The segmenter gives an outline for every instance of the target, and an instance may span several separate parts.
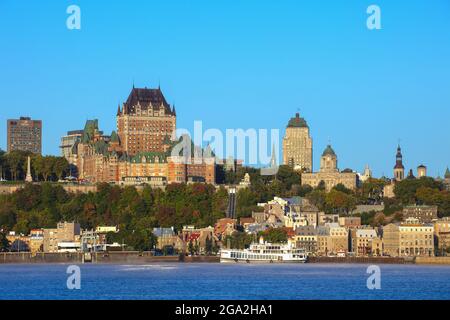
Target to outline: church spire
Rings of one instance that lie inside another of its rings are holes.
[[[277,162],[275,148],[275,144],[273,144],[272,152],[272,156],[270,164],[270,167],[273,168],[277,167]]]

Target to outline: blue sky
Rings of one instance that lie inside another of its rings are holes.
[[[367,162],[376,175],[392,175],[397,143],[401,138],[406,168],[414,168],[421,163],[427,164],[431,175],[442,174],[450,160],[450,2],[446,0],[422,1],[365,1],[361,0],[309,1],[292,0],[278,1],[247,0],[243,1],[177,1],[173,0],[155,1],[43,1],[1,0],[0,5],[0,148],[6,149],[6,119],[27,116],[44,120],[43,151],[47,154],[58,154],[59,137],[67,131],[82,128],[86,119],[98,118],[103,131],[110,132],[115,128],[115,115],[118,103],[125,101],[134,82],[137,87],[161,87],[168,101],[177,105],[178,127],[191,129],[195,120],[203,120],[203,128],[285,128],[288,120],[299,109],[310,125],[314,141],[315,167],[318,167],[319,157],[329,140],[338,154],[340,167],[362,171]],[[372,3],[381,7],[382,30],[367,30],[366,25],[366,9]],[[81,31],[71,31],[66,28],[66,9],[71,3],[81,7]]]

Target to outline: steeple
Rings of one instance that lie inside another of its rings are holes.
[[[403,163],[403,158],[401,149],[400,145],[398,145],[396,157],[396,164],[394,168],[394,179],[397,181],[401,181],[404,179],[405,175],[404,176],[405,170]]]
[[[121,113],[120,104],[118,104],[117,116],[120,116]]]
[[[273,168],[277,167],[277,162],[275,148],[275,144],[273,144],[272,155],[271,161],[270,163],[270,167]]]
[[[449,167],[447,167],[444,177],[446,179],[450,179],[450,172]]]

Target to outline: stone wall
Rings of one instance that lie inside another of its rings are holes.
[[[450,265],[450,257],[416,257],[415,261],[417,265],[418,264],[424,264],[443,265]]]

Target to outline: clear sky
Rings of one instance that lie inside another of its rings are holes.
[[[81,129],[87,119],[98,118],[102,129],[107,133],[115,129],[115,116],[118,103],[125,101],[134,82],[137,87],[161,87],[168,101],[176,105],[178,127],[192,128],[194,120],[203,120],[203,128],[279,128],[284,130],[288,120],[299,109],[310,125],[314,143],[314,161],[317,169],[320,155],[330,140],[339,158],[339,167],[361,171],[368,163],[376,175],[392,175],[397,143],[400,138],[407,169],[425,163],[432,175],[442,174],[450,160],[450,0],[387,1],[341,0],[325,1],[199,0],[119,1],[65,0],[47,1],[0,0],[0,148],[6,149],[6,119],[27,116],[43,120],[43,153],[58,154],[59,138],[68,130]],[[382,30],[367,30],[367,7],[372,4],[380,5]],[[81,9],[81,30],[66,29],[67,7],[76,3]]]

